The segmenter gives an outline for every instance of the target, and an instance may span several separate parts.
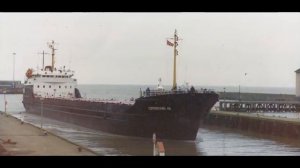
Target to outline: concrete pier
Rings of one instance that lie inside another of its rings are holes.
[[[226,101],[222,100],[218,102],[220,103],[219,107],[220,111],[226,111],[245,112],[299,112],[300,110],[300,102],[298,101]]]
[[[220,101],[221,100],[234,100],[253,101],[296,101],[297,99],[295,95],[287,94],[279,94],[261,93],[248,93],[230,92],[218,92]]]
[[[0,112],[0,155],[39,155],[48,156],[52,155],[59,156],[89,156],[96,155],[96,153],[92,151],[81,146],[71,142],[63,138],[57,136],[50,132],[45,133],[45,130],[42,130],[28,123],[24,123],[22,124],[20,120],[12,116],[7,116],[2,112]]]
[[[228,128],[236,129],[248,132],[260,133],[265,135],[269,135],[282,137],[287,138],[300,139],[300,119],[292,118],[284,118],[265,116],[261,114],[257,113],[246,113],[218,111],[213,111],[209,113],[209,114],[203,124],[213,126],[218,126]]]

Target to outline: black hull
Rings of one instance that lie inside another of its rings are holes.
[[[24,94],[23,103],[27,112],[40,115],[42,106],[43,108],[43,116],[93,129],[99,130],[111,133],[129,136],[148,137],[152,137],[153,133],[156,133],[157,138],[164,139],[189,140],[195,140],[197,135],[199,125],[201,121],[207,114],[218,99],[218,95],[210,92],[211,93],[196,93],[174,94],[137,98],[133,105],[119,103],[99,102],[95,102],[79,100],[53,99],[49,98],[43,99],[43,105],[40,100],[27,93]]]

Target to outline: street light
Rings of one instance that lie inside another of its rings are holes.
[[[241,101],[241,95],[240,88],[240,84],[239,86],[239,101]]]
[[[239,101],[241,101],[241,93],[240,84],[239,87]],[[246,77],[247,73],[244,73],[245,78],[246,80]]]
[[[224,89],[223,96],[224,94],[223,99],[226,100],[226,88],[224,86],[223,91]]]
[[[45,99],[41,97],[40,99],[41,103],[41,130],[43,126],[43,100]]]
[[[6,97],[5,93],[6,95],[6,90],[3,91],[4,97],[4,103],[5,111],[4,111],[6,115],[7,116],[8,116],[7,111],[7,104]]]
[[[13,88],[15,88],[15,57],[16,53],[13,53]]]

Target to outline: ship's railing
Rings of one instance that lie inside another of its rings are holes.
[[[214,90],[208,89],[192,90],[188,89],[190,90],[184,89],[186,90],[172,90],[168,91],[162,90],[146,90],[141,93],[141,97],[157,96],[162,95],[179,94],[196,93],[214,93]]]
[[[108,103],[121,104],[132,105],[136,102],[135,101],[134,99],[126,100],[107,99],[91,98],[71,98],[57,97],[53,98],[55,97],[42,97],[45,98],[43,99],[54,100],[66,100],[70,101],[87,102],[97,102]],[[38,99],[39,99],[43,98],[40,96],[36,95],[37,100]]]

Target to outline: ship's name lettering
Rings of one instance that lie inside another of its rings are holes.
[[[148,107],[148,110],[171,110],[171,107]]]

